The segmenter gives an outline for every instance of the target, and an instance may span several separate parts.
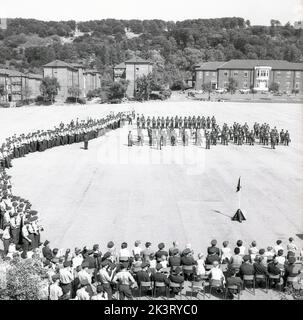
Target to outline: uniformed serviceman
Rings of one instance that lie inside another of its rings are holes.
[[[206,145],[206,149],[210,149],[210,136],[208,131],[205,132]]]
[[[133,140],[131,131],[129,131],[128,138],[128,146],[132,147],[131,146],[133,145]]]
[[[88,131],[86,134],[85,132],[84,139],[84,150],[88,150],[89,135]]]

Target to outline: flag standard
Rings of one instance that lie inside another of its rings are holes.
[[[239,177],[237,186],[236,193],[238,193],[238,201],[239,205],[238,209],[235,214],[232,218],[233,221],[237,221],[241,223],[242,223],[243,220],[247,220],[246,219],[243,213],[240,208],[241,208],[241,187],[242,189],[241,182],[241,177]]]

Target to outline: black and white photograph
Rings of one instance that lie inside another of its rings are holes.
[[[198,303],[214,301],[265,300],[303,300],[303,0],[232,0],[200,1],[95,0],[77,1],[0,0],[0,301],[41,300],[103,300],[104,314],[135,317],[158,314],[196,314]],[[145,310],[133,306],[138,303],[149,303],[150,308]]]

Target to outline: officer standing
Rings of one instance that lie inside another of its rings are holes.
[[[88,131],[86,134],[85,132],[84,139],[84,150],[88,150],[89,135]]]
[[[210,136],[208,132],[205,133],[206,143],[206,149],[210,149]]]
[[[130,146],[130,148],[133,144],[132,134],[130,130],[129,132],[128,137],[128,146]]]

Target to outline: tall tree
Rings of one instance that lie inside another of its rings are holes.
[[[234,94],[238,86],[238,84],[237,80],[232,77],[229,77],[228,80],[228,88],[227,86],[228,91],[232,94]]]
[[[57,79],[58,78],[44,77],[40,85],[40,91],[43,96],[46,102],[47,99],[53,103],[54,103],[55,99],[55,96],[57,96],[60,89],[60,85]]]

